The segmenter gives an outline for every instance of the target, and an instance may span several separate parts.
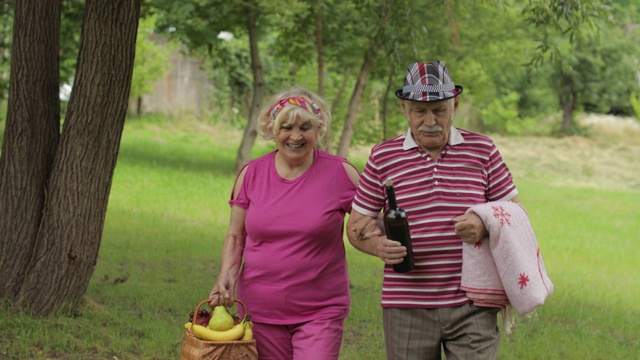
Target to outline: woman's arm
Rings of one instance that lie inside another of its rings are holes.
[[[210,293],[210,298],[218,299],[214,302],[210,302],[212,306],[219,305],[223,305],[228,307],[233,306],[238,276],[242,263],[246,237],[245,223],[246,213],[246,209],[234,204],[231,208],[229,227],[225,236],[221,256],[221,269],[213,287]],[[247,168],[248,167],[244,167],[239,175],[234,187],[232,199],[236,199],[241,188]]]

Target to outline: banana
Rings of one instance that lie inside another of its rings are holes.
[[[245,330],[245,326],[244,321],[240,323],[235,325],[231,329],[224,331],[215,331],[203,326],[195,324],[193,326],[193,333],[199,338],[203,340],[214,341],[232,341],[239,340],[244,334]]]
[[[253,323],[250,321],[245,321],[245,326],[244,333],[240,340],[246,341],[251,340],[253,340],[253,329],[252,331]]]

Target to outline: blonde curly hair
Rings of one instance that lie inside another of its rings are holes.
[[[321,143],[331,123],[331,114],[330,109],[326,101],[320,96],[302,87],[294,86],[289,89],[282,91],[274,96],[261,111],[258,120],[258,131],[261,137],[266,140],[273,140],[280,130],[282,125],[294,122],[298,117],[305,121],[309,121],[318,128],[318,134],[317,141]],[[292,106],[286,105],[274,110],[282,100],[290,97],[301,98],[306,102],[318,109],[317,113],[300,106]],[[271,117],[275,115],[275,119]]]

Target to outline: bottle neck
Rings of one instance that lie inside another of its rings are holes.
[[[394,189],[392,185],[391,186],[387,185],[386,188],[387,196],[389,204],[389,209],[395,209],[397,208],[397,204],[396,200],[395,193]]]

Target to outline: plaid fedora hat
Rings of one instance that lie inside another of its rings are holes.
[[[424,102],[434,102],[452,98],[457,96],[463,91],[463,87],[454,84],[446,67],[440,60],[426,63],[412,63],[407,70],[404,87],[396,91],[396,96],[402,100],[406,100]]]

